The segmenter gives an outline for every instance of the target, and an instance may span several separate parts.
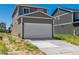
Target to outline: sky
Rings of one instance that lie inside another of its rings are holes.
[[[7,28],[11,25],[12,21],[12,15],[14,8],[15,10],[16,5],[14,4],[0,4],[0,22],[5,22],[7,27]],[[33,4],[33,6],[35,6],[44,7],[48,9],[48,15],[50,15],[54,12],[57,7],[72,8],[77,9],[79,9],[79,4]]]

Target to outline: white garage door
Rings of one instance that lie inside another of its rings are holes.
[[[52,38],[52,25],[50,24],[46,24],[34,23],[24,23],[24,38]]]

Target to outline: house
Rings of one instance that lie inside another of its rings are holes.
[[[16,7],[13,13],[12,18],[13,18],[12,23],[12,33],[11,31],[12,34],[20,37],[24,39],[29,38],[52,38],[52,31],[53,33],[52,28],[53,24],[52,23],[52,16],[51,18],[48,14],[47,16],[47,8],[39,7],[30,5],[20,4],[18,5],[16,5]]]
[[[5,32],[6,30],[6,24],[3,22],[1,22],[0,25],[0,32]]]
[[[56,9],[52,14],[53,19],[54,17],[53,24],[53,35],[58,34],[68,34],[75,35],[79,35],[79,10],[70,8],[63,8],[60,7],[56,8]]]

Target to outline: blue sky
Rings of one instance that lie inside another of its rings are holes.
[[[0,22],[5,22],[7,26],[8,28],[12,22],[12,14],[14,9],[16,5],[14,4],[0,4]],[[34,4],[34,6],[38,6],[48,8],[48,14],[51,15],[56,8],[57,7],[72,8],[79,9],[79,4]]]

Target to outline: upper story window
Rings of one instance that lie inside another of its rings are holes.
[[[75,19],[79,19],[79,13],[76,13],[75,15]]]
[[[31,13],[30,12],[30,8],[23,8],[23,14]]]

